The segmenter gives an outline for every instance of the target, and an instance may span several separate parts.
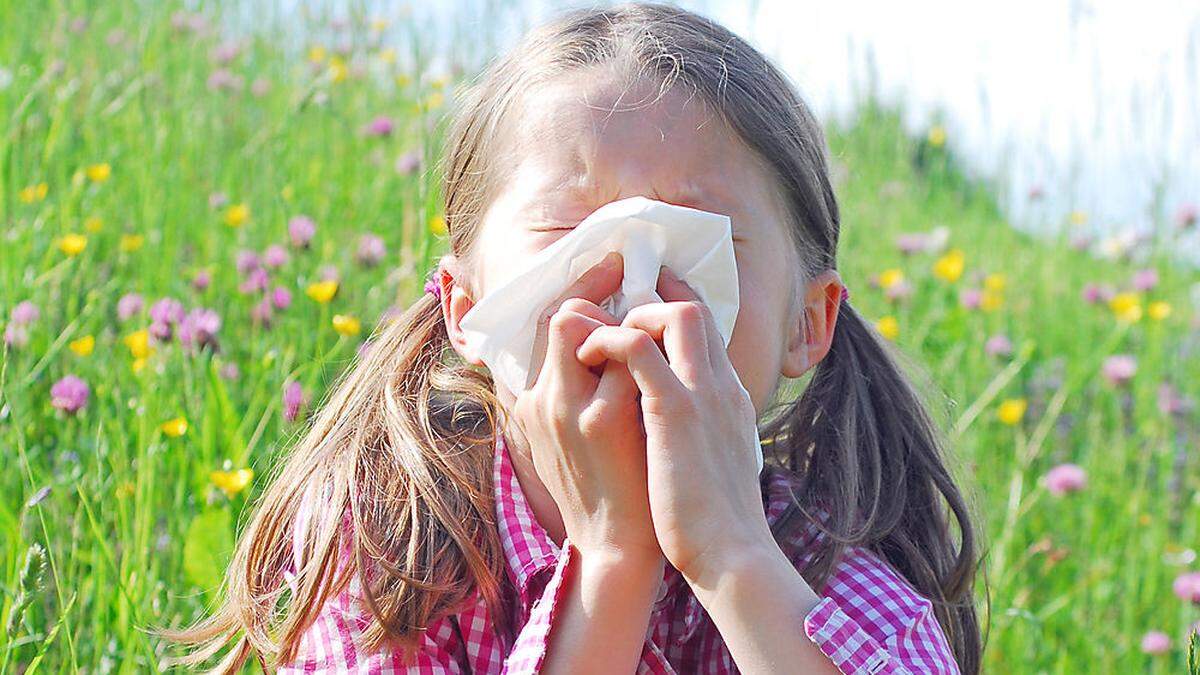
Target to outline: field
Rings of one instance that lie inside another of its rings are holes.
[[[190,622],[215,595],[234,532],[279,455],[386,314],[414,300],[444,242],[436,167],[442,133],[461,75],[411,48],[404,17],[359,17],[329,24],[310,16],[303,45],[285,51],[270,34],[226,36],[219,12],[190,13],[177,3],[0,3],[0,326],[5,330],[0,386],[0,672],[145,672],[172,650],[144,629]],[[1157,237],[1136,242],[1088,240],[1084,209],[1033,239],[1006,224],[991,185],[968,177],[955,160],[954,139],[935,123],[917,137],[903,132],[898,110],[865,98],[855,118],[828,126],[844,223],[840,265],[856,304],[944,395],[933,400],[946,428],[955,465],[983,527],[987,549],[980,571],[980,607],[987,624],[986,672],[1181,672],[1187,668],[1187,635],[1200,625],[1200,539],[1200,356],[1200,271],[1173,264],[1168,254],[1197,228],[1194,207],[1163,220]]]

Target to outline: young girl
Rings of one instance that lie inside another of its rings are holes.
[[[840,223],[821,129],[786,78],[758,52],[719,25],[670,5],[640,3],[599,10],[575,10],[532,32],[473,87],[457,115],[446,156],[444,194],[450,248],[423,297],[389,325],[338,386],[263,497],[240,539],[227,579],[227,598],[215,615],[171,637],[202,646],[185,660],[198,663],[234,643],[217,671],[237,671],[255,649],[283,672],[544,673],[976,673],[982,652],[972,590],[977,555],[970,514],[943,461],[934,425],[881,340],[846,301],[836,267]],[[543,314],[532,387],[515,393],[493,382],[458,325],[472,305],[599,206],[634,194],[731,216],[741,305],[731,340],[725,346],[703,302],[669,270],[661,270],[658,289],[665,302],[635,307],[619,322],[598,306],[622,283],[622,260],[614,253],[594,267]],[[783,381],[811,372],[811,381],[797,400],[779,401]],[[758,421],[767,465],[757,477],[753,429]]]

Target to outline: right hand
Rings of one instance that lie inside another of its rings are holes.
[[[568,538],[583,555],[654,562],[662,558],[650,515],[647,481],[645,432],[642,427],[638,389],[625,363],[610,360],[593,370],[576,359],[576,350],[593,330],[602,325],[619,325],[619,321],[597,305],[619,289],[623,275],[623,259],[615,251],[582,275],[543,315],[538,327],[538,343],[545,345],[544,359],[535,347],[532,386],[516,396],[513,415],[528,442],[536,472],[558,506]]]

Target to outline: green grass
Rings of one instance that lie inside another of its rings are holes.
[[[330,36],[315,38],[330,48],[319,65],[283,52],[266,34],[251,40],[227,68],[244,79],[238,95],[208,88],[217,38],[172,29],[173,3],[53,3],[0,3],[0,64],[12,77],[0,90],[0,323],[23,300],[41,308],[25,343],[4,352],[0,371],[0,461],[0,671],[146,670],[169,649],[142,630],[148,625],[188,623],[211,601],[238,522],[270,472],[276,454],[303,427],[282,418],[282,390],[289,380],[301,381],[312,408],[386,309],[415,299],[433,256],[444,247],[429,225],[438,215],[437,177],[432,170],[454,86],[402,56],[394,63],[373,46],[371,26],[350,26],[349,76],[337,82]],[[842,271],[858,308],[871,318],[895,317],[898,343],[944,392],[953,460],[984,527],[990,606],[987,672],[1178,672],[1186,668],[1185,629],[1200,613],[1171,593],[1175,577],[1198,568],[1194,551],[1200,532],[1196,415],[1172,419],[1157,408],[1158,387],[1165,382],[1198,399],[1197,314],[1187,294],[1200,275],[1155,256],[1140,264],[1095,259],[1070,247],[1066,233],[1037,241],[1007,226],[990,186],[968,179],[954,162],[952,137],[944,147],[903,133],[898,111],[865,102],[853,120],[829,129],[843,213]],[[260,295],[239,292],[237,251],[288,243],[287,221],[303,213],[318,223],[313,243],[271,274],[271,285],[290,288],[293,303],[264,328],[250,319]],[[191,353],[174,341],[158,346],[137,372],[125,337],[148,326],[148,306],[164,296],[220,313],[219,350]],[[1124,289],[1138,267],[1157,267],[1161,282],[1137,301],[1166,301],[1174,310],[1166,319],[1120,323],[1106,305],[1081,300],[1084,285],[1103,281]],[[937,254],[901,255],[894,236],[939,225],[951,228],[950,246],[964,252],[965,274],[953,284],[931,274]],[[1007,280],[999,307],[987,312],[962,308],[958,293],[991,272]],[[76,416],[54,409],[49,389],[68,373],[90,384],[90,401]],[[1079,492],[1055,498],[1039,481],[1048,469],[1068,461],[1085,468],[1089,484]],[[1103,360],[1116,353],[1136,356],[1138,371],[1127,387],[1113,387],[1100,376]],[[914,287],[910,300],[894,305],[869,280],[896,267]],[[318,305],[304,293],[326,265],[336,266],[341,282],[333,302]],[[389,256],[375,268],[355,262],[356,241],[366,231],[383,237]],[[257,472],[248,489],[228,497],[212,481],[212,472],[246,467]],[[1168,655],[1143,656],[1139,640],[1150,629],[1172,636]],[[1025,399],[1029,409],[1016,426],[1000,422],[995,411],[1005,399]],[[125,322],[117,318],[117,301],[131,291],[145,296],[146,308]],[[1000,332],[1015,344],[1012,358],[989,358],[983,344]],[[396,121],[390,137],[367,137],[360,130],[381,113]],[[341,336],[331,325],[335,313],[362,320],[362,334]],[[70,232],[87,236],[84,251],[68,257],[57,243]],[[225,223],[228,207],[245,203],[250,217],[237,228]],[[410,152],[423,159],[417,172],[398,172],[395,161]],[[163,433],[162,423],[183,417],[188,427],[180,437]],[[90,179],[86,168],[107,162],[112,174],[101,183]],[[69,344],[90,334],[95,350],[82,357]],[[203,269],[212,276],[207,290],[195,290],[191,280]],[[258,77],[271,85],[262,97],[249,92]],[[227,194],[228,206],[210,206],[213,193]],[[70,18],[83,15],[89,24],[77,33]],[[389,37],[407,36],[405,25],[393,25]]]

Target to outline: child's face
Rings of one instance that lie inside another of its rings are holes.
[[[503,284],[534,254],[553,243],[597,208],[609,202],[637,195],[730,216],[740,292],[740,307],[727,354],[761,415],[781,376],[798,377],[828,350],[827,311],[830,294],[835,314],[841,286],[835,275],[822,275],[802,289],[795,250],[787,234],[784,210],[775,194],[775,180],[757,160],[757,156],[710,114],[699,96],[688,97],[679,86],[655,104],[647,105],[656,92],[646,87],[627,88],[600,78],[584,86],[575,79],[540,89],[517,120],[513,146],[520,160],[483,219],[474,272],[476,287],[482,295]],[[459,286],[452,295],[446,322],[457,348],[457,322],[473,302]],[[812,304],[810,332],[816,330],[806,343],[800,326],[804,301]]]

